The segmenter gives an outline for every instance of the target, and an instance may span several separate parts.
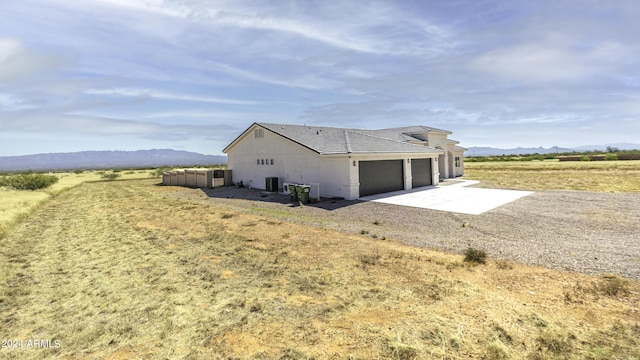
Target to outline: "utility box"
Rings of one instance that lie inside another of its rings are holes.
[[[295,192],[295,184],[285,182],[284,184],[283,182],[283,194],[290,194],[291,192]]]
[[[265,187],[266,191],[271,192],[278,192],[279,188],[278,185],[278,177],[266,177],[266,182]]]
[[[232,171],[230,170],[213,170],[213,187],[222,186],[227,186],[232,185]]]

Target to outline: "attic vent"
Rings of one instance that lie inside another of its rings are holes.
[[[264,133],[263,129],[256,129],[254,132],[255,138],[262,138],[264,137]]]

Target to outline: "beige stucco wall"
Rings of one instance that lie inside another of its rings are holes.
[[[454,149],[453,153],[454,157],[458,157],[460,159],[459,166],[455,167],[454,170],[454,176],[463,176],[464,174],[464,150],[460,150]],[[454,163],[455,165],[455,160]]]
[[[448,149],[448,142],[447,135],[442,133],[428,133],[428,143],[429,147],[440,149],[445,152],[439,156],[438,165],[436,168],[438,171],[438,178],[447,178],[449,175],[449,157],[447,149]]]
[[[265,189],[265,177],[278,177],[280,189],[283,183],[303,183],[307,184],[316,183],[320,184],[320,195],[328,197],[349,197],[349,164],[347,156],[337,157],[323,157],[315,152],[264,129],[262,138],[255,138],[254,131],[257,127],[255,126],[245,133],[245,137],[236,142],[234,146],[228,150],[228,166],[233,172],[233,183],[243,182],[244,186]],[[258,165],[256,161],[264,159],[269,165]],[[270,164],[273,158],[273,165]]]
[[[341,197],[347,199],[359,199],[359,161],[384,160],[403,160],[405,189],[411,189],[412,180],[411,167],[408,159],[430,158],[432,162],[432,182],[435,186],[439,181],[439,171],[438,154],[362,154],[320,155],[309,149],[264,129],[262,138],[255,138],[255,131],[260,126],[254,125],[227,150],[228,160],[228,166],[233,172],[233,183],[242,181],[245,186],[249,186],[254,188],[265,189],[265,177],[278,177],[280,189],[284,183],[302,183],[309,184],[316,183],[320,184],[320,195],[324,197]],[[436,136],[436,142],[446,149],[447,143],[446,135]],[[256,164],[259,159],[261,164]],[[262,165],[264,159],[266,164]]]

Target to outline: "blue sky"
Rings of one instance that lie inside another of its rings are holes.
[[[84,0],[22,0],[0,2],[0,155],[97,150],[128,150],[170,148],[216,155],[245,128],[255,121],[361,128],[379,128],[421,124],[450,130],[463,146],[515,147],[520,146],[572,146],[640,141],[640,1],[480,1],[476,0],[404,1]]]

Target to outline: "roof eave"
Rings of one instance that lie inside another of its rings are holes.
[[[243,137],[256,125],[258,125],[258,123],[256,122],[254,122],[244,131],[238,136],[221,151],[226,154],[227,154],[230,149],[231,148]]]

